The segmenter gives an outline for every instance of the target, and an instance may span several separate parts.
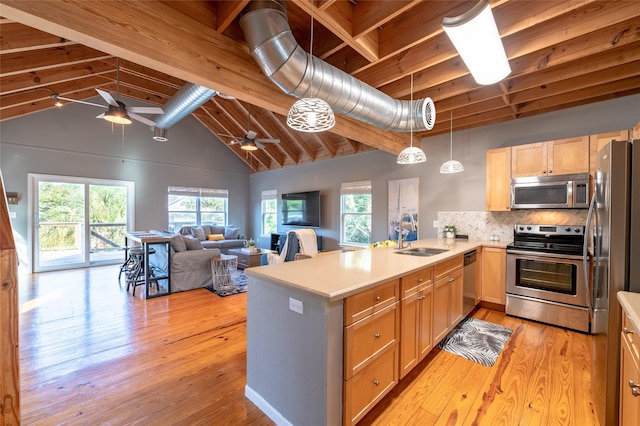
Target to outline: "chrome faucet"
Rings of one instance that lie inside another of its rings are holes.
[[[407,215],[410,219],[410,227],[411,225],[410,231],[417,231],[417,226],[413,215],[407,212],[403,212],[405,213],[401,213],[398,219],[398,238],[396,250],[404,248],[403,245],[403,229],[402,222]],[[410,242],[409,245],[410,248]]]

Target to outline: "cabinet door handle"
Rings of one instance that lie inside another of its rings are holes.
[[[417,281],[420,283],[424,282],[423,281],[423,279],[421,276],[420,279],[419,277]]]
[[[421,295],[418,297],[418,300],[424,300],[426,297],[427,296]]]
[[[640,384],[639,383],[635,383],[633,380],[629,380],[628,383],[629,387],[633,388],[634,389],[640,388]]]
[[[375,296],[374,299],[376,302],[380,301],[381,299],[381,297],[379,296]]]
[[[374,337],[377,339],[379,339],[381,336],[381,334],[379,333],[374,333]]]
[[[451,282],[455,281],[455,277],[454,279],[453,277],[449,279],[449,282]]]
[[[640,390],[639,390],[636,388],[632,388],[631,392],[634,397],[636,397],[640,396]]]
[[[374,379],[373,382],[373,383],[375,386],[379,386],[379,381]]]
[[[633,330],[626,327],[623,327],[622,331],[626,334],[633,334],[634,332]]]

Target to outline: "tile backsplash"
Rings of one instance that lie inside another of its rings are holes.
[[[513,229],[516,224],[570,225],[585,225],[588,209],[567,209],[565,210],[518,210],[503,212],[470,211],[448,212],[437,212],[438,228],[438,235],[442,235],[444,225],[456,225],[458,234],[467,234],[471,240],[489,240],[492,235],[497,236],[500,241],[511,241],[513,237]]]

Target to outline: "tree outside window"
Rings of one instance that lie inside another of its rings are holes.
[[[262,192],[261,212],[262,218],[262,224],[261,235],[266,236],[277,232],[277,190],[266,190]]]
[[[372,207],[371,185],[370,181],[343,183],[341,186],[341,244],[350,245],[369,245],[371,241]]]
[[[228,214],[228,190],[222,189],[190,188],[180,187],[168,187],[168,196],[169,230],[173,232],[177,231],[183,226],[209,224],[226,225]]]

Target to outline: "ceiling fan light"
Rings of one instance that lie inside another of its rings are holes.
[[[118,124],[131,124],[132,122],[125,109],[121,107],[117,107],[109,105],[108,111],[104,114],[104,119],[110,122]]]
[[[258,150],[258,148],[253,140],[245,140],[241,145],[241,149],[248,151],[254,151]]]
[[[480,0],[474,7],[464,14],[451,18],[444,18],[442,26],[452,42],[477,83],[483,85],[493,84],[505,78],[511,71],[497,27],[490,6],[486,0]]]
[[[426,160],[426,155],[423,150],[417,147],[410,146],[406,148],[401,151],[397,158],[397,164],[415,164],[427,161]]]
[[[335,123],[335,116],[330,106],[323,100],[316,98],[304,98],[295,102],[290,109],[287,118],[287,125],[294,130],[305,132],[320,132],[328,130],[334,127]]]
[[[445,174],[449,174],[458,173],[464,171],[464,167],[463,166],[459,161],[455,160],[449,160],[442,164],[442,165],[440,169],[440,173]]]

